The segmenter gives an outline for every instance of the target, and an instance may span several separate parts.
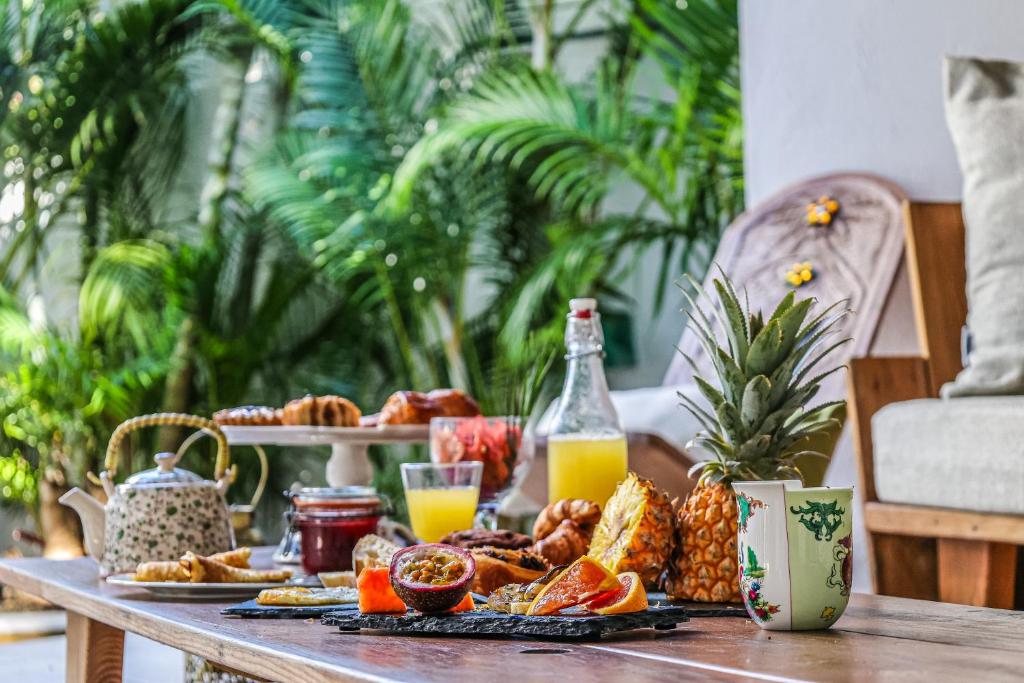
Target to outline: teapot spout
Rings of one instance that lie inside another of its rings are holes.
[[[79,515],[83,529],[84,543],[87,554],[100,562],[104,553],[105,533],[105,510],[103,505],[92,496],[76,486],[58,498],[60,503],[71,508]]]

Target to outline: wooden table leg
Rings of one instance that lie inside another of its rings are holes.
[[[67,616],[66,683],[121,683],[122,679],[124,644],[124,631],[88,618],[68,610]]]
[[[1016,546],[1004,543],[940,538],[938,542],[939,598],[943,602],[1008,609],[1013,609],[1017,553]]]

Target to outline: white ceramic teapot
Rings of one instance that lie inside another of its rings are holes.
[[[61,497],[60,502],[74,509],[81,517],[87,553],[99,561],[103,575],[134,571],[140,562],[174,560],[188,551],[206,555],[231,549],[234,543],[229,511],[223,495],[235,475],[229,467],[229,450],[225,436],[214,422],[197,416],[167,413],[136,417],[119,425],[112,435],[106,452],[105,469],[98,478],[109,499],[105,506],[83,490],[75,487]],[[195,474],[175,467],[180,454],[161,453],[154,456],[158,467],[132,475],[122,484],[114,484],[120,445],[132,430],[151,426],[180,426],[201,429],[217,441],[216,481],[204,480]]]

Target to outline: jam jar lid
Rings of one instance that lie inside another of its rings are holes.
[[[379,516],[388,514],[392,509],[388,497],[378,493],[375,488],[364,486],[347,486],[345,487],[307,487],[288,493],[295,511],[300,514],[311,514],[337,516],[365,516],[374,515]]]

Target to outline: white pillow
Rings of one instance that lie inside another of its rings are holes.
[[[972,343],[967,365],[956,378],[941,389],[943,397],[974,395],[1024,394],[1024,64],[966,58],[946,58],[945,67],[946,117],[957,151],[964,181],[962,202],[966,228],[968,321]]]

